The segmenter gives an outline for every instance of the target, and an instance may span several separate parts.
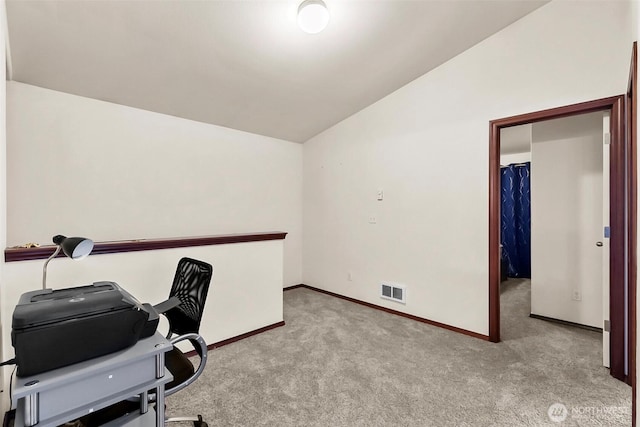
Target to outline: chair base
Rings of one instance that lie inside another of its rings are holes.
[[[166,423],[175,422],[180,422],[189,421],[193,422],[194,426],[195,427],[208,427],[208,424],[204,421],[203,420],[201,415],[197,415],[197,417],[174,417],[166,418],[165,421],[165,425]]]

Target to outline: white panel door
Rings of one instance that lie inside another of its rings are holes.
[[[603,115],[603,183],[602,191],[603,197],[603,207],[602,214],[603,226],[602,247],[602,299],[603,327],[603,366],[610,368],[610,334],[608,326],[609,321],[610,281],[610,271],[609,238],[605,238],[604,233],[605,228],[609,228],[609,218],[610,212],[609,199],[610,149],[610,112],[606,112]]]
[[[596,243],[603,240],[602,151],[602,113],[598,112],[543,122],[533,123],[531,186],[531,314],[598,328],[602,328],[602,248]]]

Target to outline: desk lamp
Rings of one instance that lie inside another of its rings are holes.
[[[53,243],[57,245],[55,252],[47,259],[43,267],[43,290],[46,289],[46,284],[47,266],[49,262],[59,254],[61,249],[68,258],[80,260],[88,256],[92,251],[94,244],[93,240],[81,237],[68,237],[61,235],[57,235],[53,237]]]

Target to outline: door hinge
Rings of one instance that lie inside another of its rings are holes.
[[[607,132],[603,134],[603,142],[605,145],[609,145],[611,141],[611,134],[608,132]]]
[[[610,321],[608,320],[604,320],[603,328],[604,332],[610,332]]]

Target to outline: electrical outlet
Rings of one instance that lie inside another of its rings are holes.
[[[368,222],[371,224],[375,224],[377,223],[377,219],[375,215],[370,215],[368,219]]]
[[[577,301],[581,301],[582,299],[581,292],[577,290],[574,290],[572,294],[572,300]]]

